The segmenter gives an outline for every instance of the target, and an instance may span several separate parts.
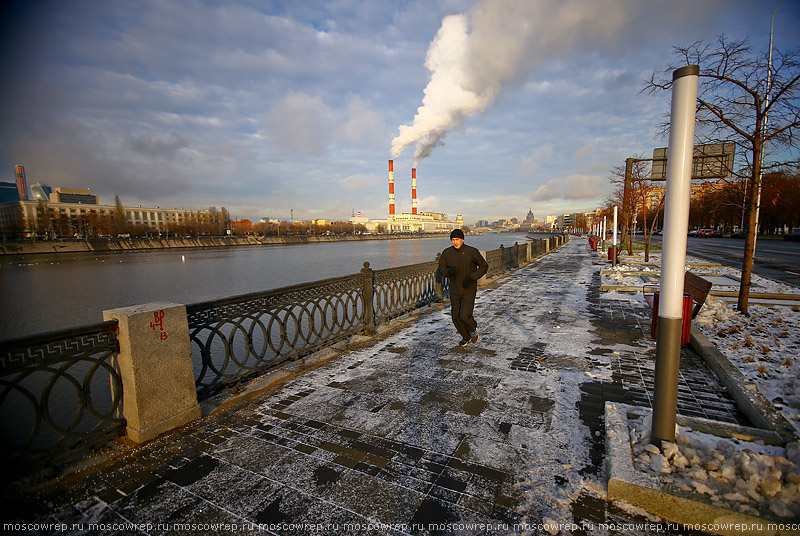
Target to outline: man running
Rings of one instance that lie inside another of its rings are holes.
[[[471,342],[475,344],[478,340],[477,324],[473,316],[474,303],[476,296],[478,279],[487,273],[489,265],[476,248],[464,244],[464,235],[462,229],[454,229],[449,236],[453,245],[443,251],[439,259],[439,269],[440,274],[449,278],[452,321],[462,338],[459,345],[464,347]]]

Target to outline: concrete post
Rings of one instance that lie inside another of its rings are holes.
[[[698,90],[699,67],[691,65],[676,70],[673,74],[671,115],[667,168],[663,247],[662,254],[655,373],[653,427],[650,442],[660,447],[662,441],[674,442],[676,416],[683,305],[683,295],[692,165],[697,94]]]
[[[480,278],[477,282],[477,284],[479,287],[483,286],[487,284],[488,270],[486,274]],[[481,255],[484,259],[488,261],[487,255],[487,251],[479,251]]]
[[[152,303],[104,311],[104,320],[117,320],[119,324],[119,336],[120,349],[118,365],[123,384],[123,415],[127,422],[127,437],[137,443],[148,441],[163,433],[201,417],[201,409],[198,403],[192,364],[186,309],[184,305],[169,303]]]
[[[363,279],[363,283],[362,287],[364,303],[364,329],[365,333],[370,334],[375,333],[375,328],[374,307],[373,303],[374,295],[374,273],[370,266],[369,262],[364,262],[361,272]]]

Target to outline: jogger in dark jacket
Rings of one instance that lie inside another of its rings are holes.
[[[440,274],[450,279],[450,292],[452,320],[462,339],[459,344],[463,347],[470,342],[476,343],[478,339],[477,324],[473,316],[474,303],[477,290],[477,280],[488,272],[488,263],[476,248],[464,244],[464,235],[462,229],[455,229],[450,233],[450,238],[453,245],[444,250],[439,259],[439,270]]]

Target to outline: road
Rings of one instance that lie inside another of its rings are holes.
[[[757,240],[753,271],[758,275],[771,279],[800,287],[800,242],[792,242],[764,238]],[[687,254],[693,256],[714,261],[729,266],[741,268],[743,256],[744,239],[718,238],[703,238],[689,237],[687,241]],[[653,236],[651,245],[661,247],[661,236]],[[643,237],[636,237],[641,241]]]

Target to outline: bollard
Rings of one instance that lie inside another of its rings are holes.
[[[103,311],[104,320],[117,320],[119,324],[119,338],[120,350],[117,364],[123,384],[123,415],[127,421],[126,432],[129,439],[137,443],[148,441],[163,433],[201,417],[201,409],[198,403],[192,364],[186,309],[184,305],[169,303],[151,303],[147,304]]]

